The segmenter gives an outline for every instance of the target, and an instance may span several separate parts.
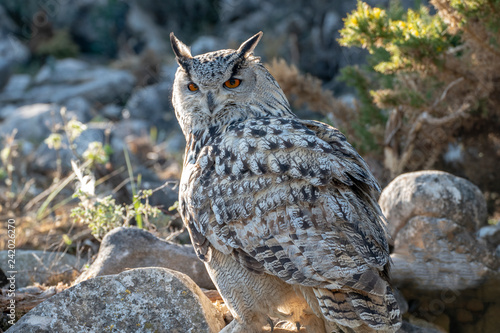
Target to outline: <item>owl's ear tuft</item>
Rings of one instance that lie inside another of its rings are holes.
[[[245,58],[252,54],[254,50],[261,38],[263,34],[262,30],[256,34],[243,43],[241,45],[238,50],[237,50],[240,56]]]
[[[192,57],[191,53],[188,47],[178,39],[175,36],[173,32],[170,35],[170,37],[171,45],[179,65],[183,66],[183,65],[187,59],[191,59]]]

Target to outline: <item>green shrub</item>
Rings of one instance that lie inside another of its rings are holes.
[[[357,117],[353,124],[362,142],[371,142],[385,147],[385,162],[393,176],[403,172],[429,168],[434,166],[450,142],[460,140],[473,126],[494,134],[499,125],[500,103],[496,81],[500,80],[500,50],[499,46],[500,16],[500,0],[457,0],[453,1],[430,0],[437,10],[437,14],[431,14],[429,8],[423,6],[405,11],[396,1],[392,1],[388,9],[372,7],[358,0],[357,8],[345,18],[340,40],[341,45],[360,47],[369,51],[368,65],[362,68],[350,67],[343,70],[342,78],[358,90],[361,105]]]

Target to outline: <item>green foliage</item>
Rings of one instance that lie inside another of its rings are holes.
[[[450,48],[457,46],[461,36],[448,33],[446,24],[440,16],[430,14],[428,7],[422,6],[415,10],[404,11],[397,1],[392,1],[388,10],[372,7],[358,0],[356,9],[345,18],[339,43],[344,46],[362,47],[369,51],[368,65],[362,68],[348,67],[342,70],[340,79],[357,89],[360,102],[359,114],[352,124],[358,140],[357,147],[363,152],[370,151],[379,152],[384,142],[384,128],[388,118],[385,109],[405,105],[414,108],[421,108],[431,104],[435,97],[436,88],[443,84],[434,77],[426,77],[419,73],[429,67],[438,68],[442,66],[442,54]],[[421,90],[407,84],[413,80],[422,80]]]
[[[59,133],[51,133],[44,141],[50,149],[59,150],[62,148],[62,142],[63,138],[61,134]]]
[[[374,149],[373,144],[384,146],[384,161],[394,177],[403,172],[429,168],[433,167],[450,142],[458,140],[476,125],[479,129],[487,118],[492,120],[488,125],[492,130],[498,123],[499,113],[497,82],[500,76],[500,0],[431,0],[436,10],[434,15],[425,5],[415,9],[403,10],[397,1],[392,1],[387,9],[372,7],[358,0],[356,9],[346,17],[339,41],[341,45],[365,48],[369,53],[367,60],[368,66],[361,68],[351,67],[343,70],[342,79],[357,89],[361,105],[355,118],[351,123],[362,146],[368,149]]]
[[[100,164],[104,164],[108,162],[109,160],[109,156],[102,144],[101,142],[93,142],[89,143],[88,147],[82,156],[85,161],[89,161],[91,165]]]
[[[439,65],[439,55],[446,51],[449,47],[456,45],[457,41],[456,37],[447,33],[447,26],[439,15],[430,15],[428,7],[422,6],[417,10],[409,9],[403,16],[397,5],[393,5],[396,9],[385,10],[378,8],[373,8],[358,0],[357,9],[350,14],[345,20],[345,26],[340,32],[342,37],[339,41],[342,46],[355,46],[365,48],[376,57],[374,69],[379,72],[387,74],[404,69],[411,70],[420,65],[426,65],[430,62]]]
[[[105,234],[117,227],[128,225],[131,219],[139,216],[143,217],[146,221],[150,218],[155,218],[162,214],[158,208],[150,205],[148,199],[152,194],[152,190],[139,191],[133,198],[133,203],[129,205],[121,204],[117,204],[111,195],[102,198],[98,198],[91,194],[80,188],[73,196],[80,199],[78,207],[72,209],[71,217],[77,221],[87,224],[91,230],[93,235],[98,239],[102,239]]]
[[[84,203],[85,201],[80,202],[79,206],[73,209],[72,210],[71,217],[80,222],[86,223],[92,231],[92,233],[96,238],[101,239],[108,232],[115,228],[123,225],[126,218],[126,211],[124,206],[116,204],[111,195],[97,200],[91,204]],[[76,197],[83,196],[80,192]]]
[[[17,188],[20,184],[20,180],[15,177],[14,173],[16,169],[16,160],[20,157],[19,151],[21,147],[19,143],[15,138],[18,129],[14,129],[12,133],[3,138],[3,146],[0,151],[0,181],[3,181],[7,187],[7,191],[5,193],[5,198],[7,198],[6,207],[11,208],[15,205],[14,202],[16,197],[18,193]]]
[[[500,0],[450,0],[449,3],[451,8],[455,9],[461,16],[459,19],[458,25],[463,28],[466,25],[467,21],[474,20],[481,20],[482,24],[490,31],[494,33],[498,33],[500,28],[500,23],[497,16],[493,15],[500,12]],[[492,44],[496,44],[498,49],[498,38],[493,36]]]
[[[52,56],[56,58],[66,58],[79,56],[78,55],[80,51],[78,46],[72,39],[67,29],[62,30],[56,30],[52,38],[42,44],[38,46],[35,53],[40,56]]]
[[[375,105],[370,89],[373,84],[373,77],[368,76],[366,71],[361,71],[358,67],[350,66],[342,69],[340,79],[349,85],[355,87],[358,92],[358,97],[360,102],[359,115],[349,124],[351,125],[357,141],[353,141],[356,148],[362,153],[370,151],[380,153],[381,147],[380,142],[373,137],[378,135],[374,133],[374,129],[380,130],[386,122],[387,118],[384,112]]]
[[[135,218],[137,223],[139,218],[149,224],[149,218],[156,218],[163,215],[159,209],[149,204],[149,197],[153,194],[153,190],[141,190],[134,194],[132,200],[132,204],[117,204],[112,195],[101,197],[97,196],[95,192],[96,183],[93,176],[88,162],[79,167],[72,161],[72,168],[79,182],[78,187],[73,196],[80,201],[77,207],[72,209],[71,217],[78,222],[82,222],[88,225],[91,230],[93,235],[98,239],[102,239],[106,233],[117,227],[129,225],[131,220]]]

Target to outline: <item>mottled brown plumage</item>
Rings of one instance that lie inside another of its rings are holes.
[[[389,257],[383,218],[376,200],[380,189],[363,160],[337,129],[316,121],[301,120],[292,113],[287,100],[275,80],[252,53],[262,34],[258,33],[236,50],[223,50],[192,57],[187,47],[171,35],[172,45],[180,66],[176,75],[173,92],[173,102],[177,117],[187,140],[184,167],[180,188],[180,211],[198,255],[202,259],[235,319],[223,332],[261,332],[271,317],[286,320],[299,327],[305,326],[308,332],[370,332],[376,330],[394,333],[400,325],[400,312],[388,281]],[[223,83],[229,80],[240,85],[230,89]]]

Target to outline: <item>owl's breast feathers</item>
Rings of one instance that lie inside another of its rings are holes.
[[[248,120],[227,126],[220,134],[211,137],[199,151],[193,163],[186,162],[181,185],[180,203],[182,216],[190,231],[194,245],[200,257],[208,261],[210,245],[224,253],[233,255],[242,265],[255,272],[272,274],[289,283],[333,289],[345,286],[381,295],[386,292],[385,275],[389,259],[383,219],[376,201],[380,189],[365,163],[337,129],[316,121],[306,121],[295,118],[262,118]]]

